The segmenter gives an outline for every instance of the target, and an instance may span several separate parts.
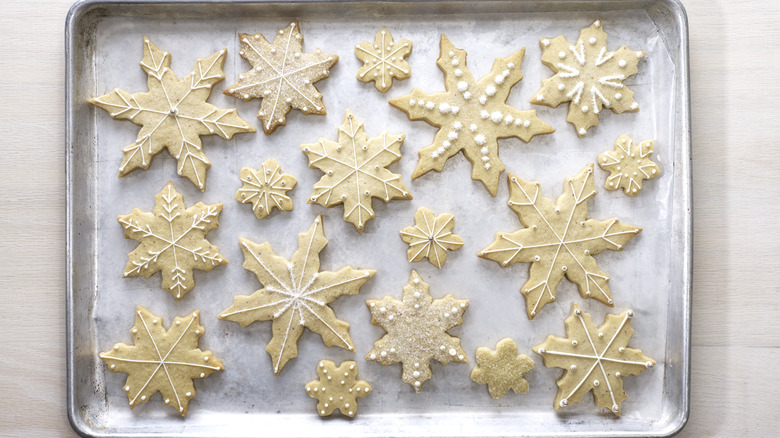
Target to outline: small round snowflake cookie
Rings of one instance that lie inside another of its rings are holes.
[[[454,215],[446,213],[435,216],[432,210],[421,206],[414,215],[415,225],[403,228],[400,232],[402,240],[408,244],[407,254],[409,262],[415,262],[427,258],[429,262],[438,268],[442,267],[447,258],[447,252],[456,250],[463,246],[463,240],[457,235],[452,232],[454,225]]]
[[[383,93],[389,90],[393,84],[393,79],[403,80],[411,76],[410,66],[404,58],[408,57],[412,49],[412,42],[407,40],[395,41],[388,29],[384,28],[375,34],[374,42],[364,41],[355,45],[355,56],[365,64],[359,70],[356,77],[359,81],[366,82],[374,81],[376,89]]]
[[[271,214],[274,208],[284,211],[290,211],[294,208],[292,200],[286,193],[295,187],[297,180],[291,175],[282,173],[280,165],[275,159],[270,158],[263,162],[260,168],[255,170],[247,167],[241,169],[240,178],[244,185],[235,193],[235,199],[242,203],[252,203],[254,213],[258,219],[262,219]]]
[[[535,364],[533,359],[523,354],[518,354],[517,344],[510,338],[505,338],[498,342],[495,350],[485,347],[479,347],[476,352],[476,359],[477,365],[473,368],[470,376],[473,381],[480,384],[487,384],[489,393],[493,399],[500,399],[511,389],[516,393],[528,393],[529,385],[524,375],[532,370]]]
[[[357,380],[358,371],[356,361],[344,361],[337,367],[333,361],[327,360],[321,360],[317,367],[318,380],[314,380],[305,385],[305,389],[309,396],[318,400],[317,411],[320,416],[329,416],[337,409],[345,416],[354,417],[357,411],[357,398],[366,397],[372,390],[371,384],[363,380]]]
[[[562,35],[552,38],[541,38],[542,63],[556,74],[542,82],[542,87],[531,99],[530,103],[555,107],[565,102],[570,102],[567,121],[574,125],[578,137],[584,137],[590,128],[599,124],[599,113],[604,108],[611,109],[614,113],[633,112],[639,111],[639,104],[633,100],[634,93],[622,81],[637,73],[638,62],[644,58],[646,52],[631,50],[624,46],[613,52],[607,51],[607,34],[602,28],[602,23],[599,18],[590,26],[581,30],[579,37],[575,43],[571,43]]]
[[[614,150],[601,153],[598,158],[599,166],[610,173],[605,182],[605,189],[614,191],[622,188],[625,194],[632,197],[636,197],[642,189],[642,181],[656,178],[661,175],[661,170],[657,163],[650,158],[654,151],[654,141],[646,140],[636,144],[628,135],[621,135],[615,143]]]

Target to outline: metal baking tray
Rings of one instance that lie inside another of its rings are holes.
[[[68,382],[67,410],[73,428],[83,436],[537,436],[670,436],[684,427],[689,411],[690,318],[692,247],[692,210],[687,28],[686,13],[678,0],[332,1],[121,1],[80,1],[72,7],[66,22],[67,272],[66,318]],[[573,283],[561,282],[557,300],[529,322],[519,290],[528,275],[526,264],[504,268],[475,256],[500,231],[514,231],[522,226],[506,205],[509,190],[502,180],[495,198],[470,177],[470,164],[461,156],[449,160],[444,170],[410,180],[419,149],[431,143],[436,130],[423,122],[412,122],[385,102],[416,87],[430,93],[443,89],[443,78],[435,63],[441,33],[469,53],[468,66],[477,78],[487,73],[494,60],[526,47],[522,81],[513,88],[508,103],[521,109],[535,108],[540,118],[558,131],[524,143],[514,138],[500,141],[501,157],[510,173],[541,182],[545,197],[557,197],[565,180],[609,148],[620,134],[653,140],[665,175],[646,184],[637,199],[602,189],[606,173],[596,168],[598,194],[589,204],[591,218],[615,217],[645,229],[621,251],[598,255],[599,267],[609,274],[615,309],[580,298]],[[203,137],[204,149],[213,163],[205,193],[174,173],[175,160],[161,153],[150,168],[116,178],[122,147],[134,141],[139,128],[86,104],[87,99],[120,88],[131,92],[146,91],[146,77],[139,65],[144,34],[173,56],[172,68],[183,77],[198,58],[227,47],[226,80],[216,85],[209,101],[223,108],[237,107],[240,115],[257,127],[258,100],[243,102],[220,93],[249,67],[239,55],[238,32],[259,32],[270,38],[294,19],[301,24],[306,52],[319,48],[341,56],[328,79],[317,83],[329,114],[308,117],[295,110],[273,135],[242,134],[227,142],[215,136]],[[249,294],[260,287],[253,275],[243,268],[238,236],[272,244],[276,253],[288,257],[297,249],[297,234],[307,229],[317,214],[322,214],[329,243],[322,253],[322,269],[337,269],[345,265],[379,270],[357,296],[340,298],[332,307],[350,325],[357,352],[324,347],[318,335],[306,332],[299,342],[300,355],[275,378],[264,349],[270,337],[270,323],[256,323],[246,328],[215,318],[239,294]],[[121,388],[127,375],[110,373],[97,355],[117,342],[131,342],[129,332],[138,303],[169,321],[198,308],[207,331],[199,344],[224,360],[226,370],[196,382],[198,392],[185,419],[162,404],[158,395],[131,411]],[[576,302],[600,322],[606,313],[633,308],[635,334],[630,343],[658,362],[655,368],[624,380],[628,395],[620,419],[594,406],[591,396],[558,412],[552,406],[561,369],[548,369],[531,349],[549,334],[564,335],[563,320]],[[564,34],[570,40],[599,17],[603,21],[610,51],[624,45],[648,52],[638,74],[627,81],[642,109],[637,113],[616,115],[604,110],[600,124],[580,140],[566,119],[566,105],[553,109],[527,103],[551,72],[541,64],[539,38]],[[207,236],[231,263],[208,272],[195,272],[196,287],[179,303],[160,288],[159,276],[120,278],[128,254],[137,244],[124,238],[116,217],[137,208],[151,210],[154,196],[170,178],[189,204],[223,202],[220,227]],[[402,160],[389,168],[400,175],[415,199],[374,204],[377,214],[362,234],[341,219],[342,208],[327,209],[304,203],[320,173],[310,168],[298,145],[335,137],[347,108],[363,121],[369,137],[384,131],[407,133]],[[399,295],[413,268],[430,284],[434,298],[450,293],[471,301],[462,326],[451,331],[461,337],[472,364],[433,365],[434,375],[419,395],[400,379],[400,365],[385,367],[362,359],[384,330],[371,325],[364,299]],[[356,419],[318,417],[304,389],[320,359],[357,360],[361,378],[371,382],[376,390],[361,401]],[[468,379],[477,346],[494,346],[502,337],[511,337],[537,364],[528,376],[531,392],[492,400],[485,387]],[[384,95],[354,77],[361,63],[353,56],[355,43],[370,39],[384,26],[397,38],[413,40],[411,79],[399,81]],[[398,230],[412,223],[414,211],[421,206],[453,214],[465,247],[451,254],[441,271],[426,262],[409,263]],[[292,193],[295,209],[258,221],[249,207],[233,200],[242,166],[256,167],[271,156],[300,181]]]

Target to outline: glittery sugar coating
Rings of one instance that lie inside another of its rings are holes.
[[[317,372],[319,379],[309,382],[305,388],[309,396],[318,400],[317,411],[320,416],[329,416],[337,409],[344,415],[352,417],[357,413],[357,398],[362,398],[368,395],[372,390],[371,384],[363,380],[357,380],[358,371],[356,361],[344,361],[337,367],[333,361],[323,360],[318,363]]]
[[[312,53],[302,53],[303,37],[297,22],[292,22],[287,28],[279,30],[273,42],[269,43],[260,33],[252,35],[239,33],[241,44],[240,55],[252,64],[252,69],[240,75],[238,81],[225,90],[224,94],[247,100],[260,97],[262,101],[258,116],[262,121],[263,131],[270,135],[278,126],[286,124],[286,116],[292,108],[301,110],[305,114],[325,115],[326,110],[322,100],[322,96],[313,84],[329,76],[329,70],[338,60],[339,56],[325,54],[319,48]]]
[[[587,393],[592,391],[597,406],[607,408],[616,415],[621,415],[620,403],[628,397],[623,388],[622,377],[629,375],[638,375],[643,371],[655,365],[655,361],[643,354],[641,350],[627,347],[628,342],[635,332],[629,323],[634,314],[632,310],[627,310],[618,315],[607,313],[603,325],[596,327],[590,315],[584,312],[575,304],[570,315],[565,321],[567,337],[562,338],[551,335],[533,350],[542,356],[545,366],[565,369],[563,376],[557,382],[559,389],[553,405],[557,409],[565,408],[571,402],[580,402]]]
[[[432,377],[430,360],[434,359],[445,365],[451,362],[468,363],[468,359],[460,344],[460,338],[449,335],[446,331],[462,323],[462,316],[470,301],[456,299],[450,294],[434,301],[429,293],[429,285],[423,281],[416,271],[412,271],[408,283],[403,289],[402,302],[388,296],[380,300],[374,299],[366,301],[372,317],[371,323],[384,328],[388,333],[376,342],[365,359],[375,361],[385,366],[402,362],[402,380],[412,385],[417,393],[421,391],[423,383]]]
[[[130,409],[142,402],[147,402],[158,390],[162,395],[164,404],[176,408],[182,417],[186,415],[189,401],[195,396],[194,379],[206,377],[214,372],[224,370],[222,362],[209,351],[203,351],[197,348],[199,338],[204,332],[204,327],[199,322],[200,312],[196,311],[182,317],[176,317],[170,329],[166,330],[162,318],[156,316],[143,306],[137,306],[134,326],[130,331],[134,340],[134,345],[118,343],[109,351],[100,353],[100,358],[104,360],[110,371],[127,373],[128,377],[123,390],[127,393]]]
[[[477,365],[472,369],[471,378],[474,382],[488,385],[489,394],[495,399],[501,398],[511,389],[516,393],[527,393],[529,389],[528,382],[524,377],[535,365],[533,360],[525,354],[518,354],[517,344],[511,338],[505,338],[498,342],[495,350],[485,347],[478,347],[475,358]]]

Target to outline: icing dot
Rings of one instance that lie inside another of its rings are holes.
[[[541,102],[544,100],[543,94],[542,96],[541,94],[536,96],[536,101]]]
[[[445,103],[441,103],[439,106],[439,111],[443,114],[448,114],[451,110],[451,108],[449,104]]]
[[[619,67],[623,68],[626,67],[627,64],[625,60],[621,59],[618,63]]]
[[[413,99],[411,99],[409,103],[410,107],[414,107],[416,103],[417,102]]]
[[[490,112],[489,114],[486,110],[482,110],[480,113],[480,117],[483,119],[486,119],[490,117]]]
[[[504,122],[508,125],[512,124],[514,120],[514,118],[512,115],[508,115],[504,118]]]
[[[603,338],[604,335],[603,332],[599,332],[598,335],[599,338]]]
[[[480,151],[482,155],[487,155],[489,153],[489,149],[486,147],[482,147]],[[476,142],[476,137],[475,140]]]
[[[464,81],[461,81],[457,83],[457,87],[458,91],[463,92],[467,90],[469,85],[468,83]]]
[[[486,96],[493,96],[496,92],[496,87],[491,84],[492,85],[488,85],[485,89],[485,93],[488,95]]]
[[[449,51],[448,55],[451,57],[454,57],[455,55],[454,51]]]
[[[144,395],[142,397],[141,395],[141,400],[144,401],[145,401],[147,397]]]
[[[125,386],[124,389],[126,392],[130,390],[130,387],[129,386]]]
[[[415,387],[420,387],[421,383],[420,381],[415,381],[414,383]]]
[[[460,69],[455,69],[454,73],[456,77],[461,77],[463,73]]]
[[[615,95],[615,99],[620,100],[622,98],[622,94],[620,93],[616,93]]]
[[[450,349],[448,353],[449,353],[450,356],[455,356],[457,353],[455,349]]]
[[[205,377],[205,373],[201,373],[200,376],[200,378],[204,378]]]
[[[426,109],[430,110],[434,109],[435,105],[434,102],[433,102],[430,101],[425,104]]]
[[[456,131],[462,129],[463,126],[461,122],[457,121],[455,122],[454,122],[452,126]]]
[[[625,352],[625,348],[623,347],[619,347],[618,351],[621,353]]]
[[[504,83],[505,77],[504,75],[498,75],[494,77],[494,82],[499,85]]]
[[[594,386],[598,387],[600,383],[598,380],[594,380],[593,383]]]
[[[589,43],[592,45],[596,43],[597,41],[595,37],[592,37],[589,39]]]
[[[457,66],[459,65],[459,61],[457,59],[453,59],[451,62],[452,67],[453,66]]]
[[[420,372],[418,371],[414,371],[413,373],[413,377],[415,378],[419,378],[420,376]]]
[[[645,364],[647,368],[650,368],[654,366],[653,362],[649,361],[647,362],[645,363],[647,364]]]
[[[530,120],[526,120],[523,122],[523,126],[527,128],[528,127],[529,127],[531,123]]]
[[[469,100],[472,96],[471,92],[467,91],[463,93],[463,97],[465,100]]]
[[[472,124],[469,126],[469,130],[472,132],[476,132],[478,128],[476,124]]]
[[[616,378],[617,377],[621,377],[621,373],[619,371],[615,373]]]
[[[541,40],[542,44],[546,47],[549,46],[550,43],[549,39],[543,39]]]
[[[578,344],[579,343],[575,340],[572,340],[571,344],[576,347]]]
[[[503,116],[501,112],[497,111],[496,111],[490,114],[490,116],[491,120],[495,123],[499,123],[503,120]]]
[[[453,131],[450,131],[448,134],[448,138],[450,141],[454,141],[457,140],[458,136],[457,132]]]
[[[542,355],[546,354],[546,350],[543,348],[539,348],[538,351],[539,354]]]
[[[441,351],[445,351],[446,350],[446,346],[442,345],[441,344],[440,349]]]
[[[115,364],[111,364],[110,367],[110,369],[115,369],[116,365],[115,367]]]
[[[185,395],[185,396],[190,397],[192,396],[192,393],[191,392],[187,392]]]
[[[640,51],[636,52],[636,57],[638,58],[642,58],[644,55],[644,53]]]
[[[577,366],[574,364],[572,364],[570,368],[573,372],[574,371],[577,369]]]
[[[539,255],[535,255],[534,257],[534,261],[538,261],[536,262],[540,261],[540,257]]]
[[[487,96],[485,95],[481,95],[479,98],[479,102],[484,105],[485,104],[487,100]]]
[[[589,107],[587,106],[582,106],[581,110],[582,110],[583,113],[587,113],[589,109]]]
[[[561,83],[562,84],[559,84],[557,88],[559,89],[557,90],[564,91],[565,89],[565,85]]]
[[[376,358],[376,354],[372,353],[371,353],[369,357],[371,361],[372,360],[375,360]]]
[[[560,51],[558,54],[558,55],[560,59],[564,59],[566,55],[567,54],[563,51]]]
[[[414,368],[419,368],[420,364],[417,362],[414,363]]]
[[[579,133],[580,136],[584,136],[586,134],[586,130],[584,128],[580,128]]]
[[[425,104],[424,100],[423,99],[419,99],[421,100],[418,100],[418,105],[420,106],[424,106]]]
[[[581,309],[575,309],[574,314],[578,316],[581,315],[582,312]]]
[[[565,407],[569,404],[568,403],[566,399],[562,399],[559,403],[559,404],[561,407]]]
[[[639,106],[637,102],[633,102],[630,107],[633,111],[634,110],[638,109]]]

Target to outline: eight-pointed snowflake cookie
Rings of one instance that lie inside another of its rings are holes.
[[[437,216],[429,209],[421,206],[414,215],[415,225],[403,228],[400,232],[402,240],[409,244],[407,255],[409,262],[415,262],[427,257],[429,262],[438,268],[442,267],[447,258],[447,251],[454,251],[463,246],[463,240],[457,235],[452,232],[454,225],[454,215],[445,213]]]
[[[594,256],[608,249],[618,251],[622,250],[626,242],[639,233],[641,228],[619,222],[616,218],[604,220],[589,219],[587,202],[597,194],[594,182],[593,165],[589,164],[574,177],[566,179],[563,192],[555,202],[542,196],[540,182],[528,182],[514,175],[509,175],[510,199],[507,204],[517,214],[525,228],[509,233],[499,232],[491,245],[480,252],[478,256],[497,262],[504,268],[518,262],[530,263],[530,276],[521,290],[525,298],[528,316],[531,320],[547,304],[556,300],[556,287],[564,277],[577,284],[581,297],[595,299],[611,307],[613,303],[608,285],[609,277],[599,269]]]
[[[182,417],[186,415],[189,402],[195,395],[193,379],[206,377],[214,372],[225,370],[222,362],[209,351],[203,351],[198,348],[198,340],[204,332],[204,327],[199,324],[199,312],[195,311],[183,317],[176,317],[170,329],[166,330],[163,321],[142,306],[137,306],[134,327],[130,330],[134,341],[134,345],[118,343],[112,349],[99,355],[105,362],[111,372],[121,372],[129,374],[123,390],[127,393],[130,409],[136,407],[139,402],[147,402],[152,395],[159,391],[162,395],[164,404],[176,408]]]
[[[318,216],[308,231],[298,235],[299,247],[290,261],[276,255],[268,242],[260,244],[241,238],[240,243],[245,259],[243,267],[255,273],[263,288],[248,296],[236,296],[232,305],[218,316],[219,319],[234,321],[245,327],[256,321],[273,321],[273,336],[266,349],[272,359],[272,368],[275,375],[279,374],[287,362],[298,355],[297,342],[306,327],[320,336],[327,347],[335,345],[354,352],[354,344],[348,331],[349,324],[337,318],[329,304],[341,296],[358,294],[361,286],[376,272],[369,269],[361,270],[347,266],[337,271],[320,271],[320,253],[327,243],[323,228],[322,217]]]
[[[416,271],[412,271],[408,283],[403,289],[402,301],[387,296],[382,299],[366,300],[372,318],[371,323],[384,328],[387,334],[375,342],[365,359],[375,361],[385,366],[402,362],[402,380],[412,385],[417,393],[421,391],[423,383],[432,377],[430,362],[433,358],[445,365],[451,362],[468,363],[468,359],[460,343],[460,339],[447,333],[449,329],[462,324],[462,316],[470,301],[456,299],[450,294],[440,299],[433,300],[429,292],[429,285],[423,281]]]
[[[321,138],[315,144],[305,144],[300,146],[309,159],[309,167],[321,170],[326,174],[314,186],[314,191],[307,202],[329,207],[344,204],[344,220],[351,223],[362,233],[367,222],[375,217],[372,206],[372,198],[376,197],[388,202],[395,199],[413,199],[399,175],[391,172],[385,168],[401,159],[400,148],[405,138],[405,134],[388,134],[385,130],[380,136],[368,139],[364,131],[363,125],[348,109],[339,131],[338,143]]]
[[[363,380],[357,380],[358,371],[356,361],[344,361],[337,367],[333,361],[323,360],[318,363],[317,372],[319,379],[309,382],[305,387],[309,396],[318,400],[317,411],[320,416],[329,416],[337,409],[344,415],[354,417],[357,411],[357,398],[362,398],[368,395],[372,390],[370,384]]]
[[[616,415],[621,415],[621,403],[628,397],[623,388],[622,377],[630,375],[637,375],[656,364],[654,360],[644,355],[641,350],[627,347],[628,343],[634,332],[629,320],[634,316],[633,310],[627,310],[618,315],[608,313],[603,324],[597,328],[589,314],[584,312],[575,304],[570,315],[565,321],[567,338],[562,338],[551,335],[533,350],[542,356],[545,366],[550,368],[555,367],[565,369],[564,374],[557,382],[559,389],[553,404],[556,409],[564,408],[571,402],[580,402],[587,393],[592,391],[597,406],[607,408]]]
[[[119,170],[120,177],[138,168],[149,169],[153,157],[165,149],[178,160],[177,174],[187,178],[201,190],[205,190],[207,168],[212,165],[203,152],[200,136],[216,134],[225,139],[230,139],[234,134],[244,132],[255,132],[254,128],[239,117],[235,109],[221,109],[206,102],[214,85],[224,79],[223,67],[227,50],[223,49],[206,58],[199,58],[192,73],[180,80],[170,67],[171,55],[157,48],[148,38],[144,37],[144,55],[140,65],[147,74],[148,92],[131,94],[118,89],[106,95],[91,99],[88,102],[109,112],[112,118],[129,120],[142,127],[135,142],[123,148],[124,157]]]
[[[220,253],[218,248],[205,239],[206,234],[219,226],[218,217],[222,209],[222,204],[204,204],[200,202],[193,206],[185,209],[183,196],[176,191],[172,182],[168,182],[164,189],[155,196],[155,206],[152,212],[145,212],[136,208],[128,215],[118,215],[118,220],[124,229],[125,238],[136,240],[141,244],[128,255],[128,262],[123,273],[124,277],[142,275],[147,278],[160,270],[162,277],[162,287],[179,300],[195,286],[193,274],[194,269],[209,271],[216,266],[227,263]]]
[[[510,338],[505,338],[498,342],[495,350],[485,347],[478,347],[475,358],[477,365],[473,368],[470,376],[473,381],[480,384],[487,384],[489,392],[492,398],[497,399],[501,398],[511,389],[516,393],[527,393],[530,386],[524,377],[535,365],[534,361],[526,355],[518,353],[517,344]]]
[[[269,43],[259,32],[253,35],[239,33],[241,48],[239,54],[254,67],[249,71],[239,75],[239,81],[224,91],[225,94],[248,101],[254,98],[263,99],[257,117],[261,119],[264,132],[269,135],[280,125],[286,125],[286,115],[292,109],[299,109],[305,114],[325,115],[326,110],[322,100],[322,96],[313,84],[329,76],[329,70],[338,60],[339,56],[324,54],[319,48],[313,53],[302,53],[303,38],[298,23],[293,21],[287,28],[279,30],[273,42]]]
[[[654,143],[651,139],[643,141],[636,145],[631,138],[626,135],[621,135],[617,140],[613,151],[606,151],[599,155],[598,162],[601,168],[610,172],[610,176],[606,178],[605,189],[613,191],[622,188],[625,194],[632,197],[637,196],[642,188],[642,180],[656,178],[661,175],[661,170],[657,163],[653,162],[650,157],[654,151]]]
[[[286,193],[295,187],[297,180],[291,175],[282,173],[280,165],[274,158],[268,158],[257,170],[246,167],[242,168],[240,175],[243,185],[235,194],[235,199],[242,203],[252,203],[254,213],[258,219],[262,219],[270,215],[273,209],[277,208],[282,211],[289,211],[293,209],[293,201]]]
[[[543,52],[542,63],[551,69],[556,75],[542,81],[542,89],[531,99],[531,103],[555,107],[564,102],[570,102],[567,121],[573,124],[579,137],[585,136],[588,129],[599,124],[599,113],[604,108],[610,108],[614,113],[633,112],[639,111],[639,104],[633,100],[633,91],[622,83],[625,79],[637,73],[637,65],[646,52],[630,50],[624,45],[614,52],[608,52],[606,48],[607,35],[602,28],[600,18],[590,26],[581,30],[579,38],[575,44],[569,43],[563,35],[550,39],[541,37],[540,44]]]
[[[394,78],[400,80],[410,78],[411,70],[409,65],[404,58],[408,57],[412,49],[412,43],[407,40],[395,41],[387,29],[383,27],[375,36],[374,43],[364,41],[355,45],[355,53],[357,58],[365,64],[357,72],[357,79],[363,82],[374,81],[376,89],[383,93],[391,88]]]
[[[419,162],[412,175],[413,180],[432,170],[440,172],[448,159],[461,151],[472,164],[472,179],[481,181],[492,196],[496,195],[499,177],[505,168],[499,157],[497,139],[515,137],[527,142],[535,135],[554,132],[553,128],[538,119],[535,110],[521,111],[505,103],[511,90],[523,77],[519,68],[526,49],[522,49],[507,57],[496,59],[490,72],[477,81],[466,66],[466,52],[456,47],[442,34],[440,45],[440,55],[436,63],[444,74],[446,91],[431,94],[415,89],[408,95],[392,99],[388,102],[407,114],[410,120],[422,120],[439,129],[432,144],[419,150]]]

